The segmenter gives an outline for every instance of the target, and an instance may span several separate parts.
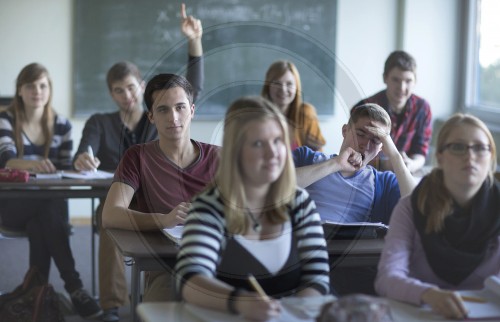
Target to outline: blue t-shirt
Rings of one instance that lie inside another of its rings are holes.
[[[388,224],[391,213],[400,197],[400,193],[396,175],[391,171],[379,171],[370,166],[366,166],[351,177],[344,177],[339,173],[333,173],[310,185],[306,189],[316,204],[322,220],[328,220],[344,222],[355,222],[360,221],[381,222]],[[292,153],[296,167],[307,166],[325,161],[337,155],[328,156],[304,146],[297,149]]]

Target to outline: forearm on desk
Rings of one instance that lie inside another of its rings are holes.
[[[157,231],[163,228],[161,223],[157,218],[157,216],[163,216],[163,214],[157,213],[144,213],[126,208],[118,207],[107,207],[105,206],[103,210],[103,215],[102,224],[104,228],[115,228],[128,230],[151,231]]]
[[[102,224],[104,228],[116,228],[130,230],[141,230],[145,231],[150,230],[158,230],[163,228],[156,216],[161,216],[164,214],[154,213],[145,213],[130,209],[129,207],[135,192],[131,186],[120,182],[114,182],[109,189],[102,212]]]

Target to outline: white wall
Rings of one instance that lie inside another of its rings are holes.
[[[338,0],[338,23],[336,51],[337,73],[334,116],[320,120],[322,130],[327,140],[325,151],[329,153],[337,152],[342,140],[340,129],[342,124],[346,122],[350,107],[363,97],[374,93],[384,87],[382,79],[383,64],[388,54],[395,49],[407,50],[415,56],[418,66],[418,82],[415,92],[430,101],[434,116],[445,117],[454,110],[458,61],[455,53],[458,48],[456,34],[459,23],[458,0]],[[51,74],[54,87],[53,103],[58,112],[69,117],[73,124],[75,146],[79,141],[85,120],[72,118],[72,41],[73,25],[72,21],[73,1],[63,0],[0,0],[0,96],[14,95],[14,81],[22,67],[36,60],[46,66]],[[198,121],[195,117],[191,135],[196,139],[221,144],[220,122]],[[71,214],[82,215],[90,213],[87,204],[71,202]],[[402,5],[404,16],[398,19],[398,11]],[[402,48],[396,48],[402,38]],[[398,25],[398,21],[402,21],[404,25]]]

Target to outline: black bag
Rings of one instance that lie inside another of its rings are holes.
[[[22,284],[9,293],[0,295],[0,322],[63,322],[64,318],[59,307],[59,302],[58,297],[51,284],[49,284],[43,275],[33,266],[27,273]]]

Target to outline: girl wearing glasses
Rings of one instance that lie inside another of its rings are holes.
[[[412,194],[400,200],[391,217],[390,228],[385,240],[385,245],[379,265],[375,288],[380,295],[418,305],[427,304],[437,313],[446,317],[461,319],[468,315],[460,295],[453,290],[481,289],[486,278],[491,275],[500,276],[500,216],[500,187],[493,175],[496,168],[496,146],[491,134],[485,124],[476,117],[465,114],[456,114],[446,121],[438,135],[436,157],[438,165],[429,175],[423,178]]]

